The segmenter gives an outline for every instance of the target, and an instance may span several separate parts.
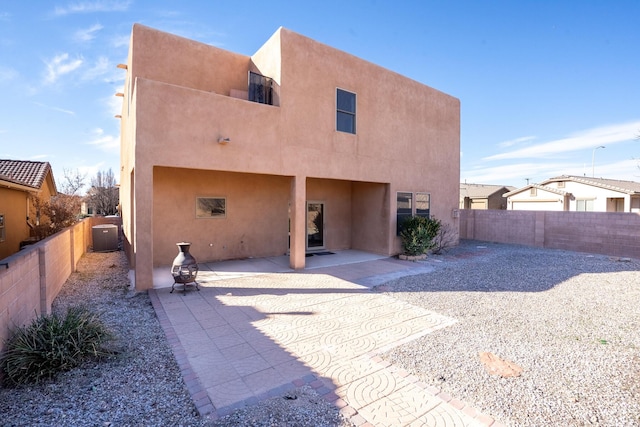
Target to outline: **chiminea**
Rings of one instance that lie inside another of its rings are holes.
[[[175,285],[180,283],[183,287],[183,293],[186,294],[187,286],[195,284],[196,290],[200,290],[197,281],[196,283],[196,278],[198,271],[198,266],[195,258],[190,254],[189,250],[191,243],[182,242],[176,244],[179,248],[179,252],[173,261],[171,272],[175,281],[172,286],[171,294],[175,289]]]

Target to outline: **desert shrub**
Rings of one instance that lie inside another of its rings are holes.
[[[434,242],[431,252],[434,254],[441,254],[448,251],[451,247],[455,245],[458,237],[456,231],[451,225],[447,223],[448,224],[442,224],[439,229],[438,233],[433,242]]]
[[[58,373],[69,370],[79,365],[91,357],[98,357],[108,354],[103,348],[103,344],[111,339],[112,335],[96,314],[83,307],[70,307],[64,317],[56,314],[39,316],[29,325],[15,329],[6,343],[6,350],[0,363],[6,380],[9,384],[39,383],[41,380],[54,378]]]
[[[411,256],[420,255],[426,253],[434,246],[434,240],[438,234],[441,225],[440,221],[434,218],[427,218],[419,216],[408,218],[402,223],[400,235],[404,253]]]

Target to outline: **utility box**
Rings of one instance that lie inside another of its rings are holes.
[[[111,224],[104,224],[102,225],[97,225],[92,227],[93,248],[94,252],[99,252],[118,251],[118,226]]]

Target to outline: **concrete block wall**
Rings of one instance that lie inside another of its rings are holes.
[[[41,313],[40,288],[40,270],[39,255],[37,250],[23,251],[1,260],[0,263],[6,263],[9,267],[0,264],[0,350],[4,348],[4,343],[8,339],[10,331],[16,327],[26,324]]]
[[[503,243],[508,243],[602,254],[623,257],[640,258],[640,213],[630,213],[523,211],[460,210],[460,238]]]
[[[120,226],[120,218],[88,218],[83,221],[33,245],[28,246],[19,252],[0,261],[0,352],[4,351],[4,346],[12,329],[28,324],[40,314],[50,314],[53,301],[68,278],[75,270],[80,259],[92,246],[92,227],[95,225],[109,223]]]
[[[75,227],[70,227],[38,243],[38,249],[40,261],[41,308],[42,312],[49,315],[53,301],[58,294],[67,279],[75,269],[71,258],[72,242],[72,229]]]

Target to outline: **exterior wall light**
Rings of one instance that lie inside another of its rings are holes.
[[[230,142],[231,142],[230,138],[226,137],[228,138],[219,137],[221,138],[218,138],[218,143],[221,144],[226,144]]]

